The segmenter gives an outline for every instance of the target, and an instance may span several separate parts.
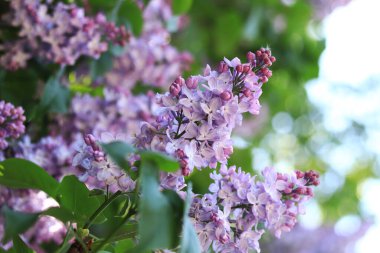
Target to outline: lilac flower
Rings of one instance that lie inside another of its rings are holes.
[[[84,141],[80,142],[73,160],[73,166],[77,168],[81,172],[79,179],[85,182],[91,187],[102,188],[108,187],[110,191],[115,191],[119,190],[129,192],[134,190],[136,184],[125,171],[120,168],[110,159],[103,152],[96,139],[93,135],[89,134],[84,137]],[[99,142],[106,143],[117,140],[121,141],[125,141],[125,135],[121,135],[115,136],[109,133],[103,133],[99,138]],[[130,165],[132,166],[135,159],[133,156]]]
[[[114,59],[112,70],[105,75],[105,80],[108,85],[119,89],[130,90],[135,86],[137,82],[154,86],[162,87],[166,87],[178,76],[184,71],[188,69],[192,59],[191,55],[186,52],[180,52],[169,43],[170,39],[170,34],[166,27],[166,21],[173,17],[171,10],[171,6],[170,2],[163,0],[151,0],[143,10],[144,24],[142,34],[138,37],[131,37],[128,47],[122,54]]]
[[[48,197],[45,193],[39,191],[29,190],[7,190],[7,197],[5,202],[1,202],[0,207],[5,204],[13,210],[22,212],[35,213],[43,211],[49,208],[59,206],[53,199]],[[23,234],[22,237],[35,249],[39,252],[43,252],[40,248],[41,244],[50,242],[54,242],[58,244],[62,243],[64,237],[66,233],[66,226],[60,221],[52,217],[43,216],[37,221],[35,225]],[[2,237],[3,221],[0,215],[0,240]],[[0,197],[2,191],[2,187],[0,187]]]
[[[226,252],[247,253],[253,250],[260,252],[259,241],[265,230],[257,229],[259,225],[272,232],[275,236],[280,237],[282,233],[290,231],[296,223],[296,218],[299,213],[298,208],[310,195],[311,190],[309,186],[317,184],[318,177],[316,173],[312,171],[304,173],[298,172],[292,175],[278,173],[272,168],[267,168],[263,171],[264,181],[258,181],[255,177],[238,169],[234,166],[228,167],[222,164],[219,173],[214,171],[210,176],[214,181],[210,186],[210,193],[200,196],[194,196],[189,215],[192,219],[201,243],[203,252],[207,252],[208,248],[212,245],[214,252]],[[304,190],[296,197],[296,192],[301,192],[305,187],[309,190]],[[278,185],[282,187],[272,187]],[[293,189],[287,192],[289,188]]]
[[[231,61],[227,59],[219,65],[218,71],[213,70],[207,65],[203,76],[192,76],[188,82],[196,82],[200,87],[186,85],[186,81],[180,77],[176,78],[165,95],[157,95],[157,103],[162,107],[153,113],[156,117],[156,121],[149,122],[148,132],[138,136],[136,142],[139,148],[148,149],[154,149],[158,151],[165,151],[176,157],[176,151],[181,150],[185,152],[185,157],[177,157],[181,161],[182,169],[188,175],[195,167],[199,169],[206,167],[216,168],[217,163],[225,164],[233,149],[232,145],[231,136],[233,129],[242,123],[242,114],[246,112],[257,114],[260,108],[259,99],[263,83],[267,82],[272,73],[268,68],[275,60],[268,49],[260,49],[255,54],[251,53],[248,59],[248,63],[243,64],[236,58]],[[152,145],[154,140],[159,141],[161,146]],[[163,145],[170,148],[162,148]]]
[[[19,39],[11,43],[6,43],[0,46],[0,50],[4,52],[0,59],[0,65],[10,70],[15,70],[26,66],[27,60],[33,57],[37,57],[45,61],[63,64],[73,65],[79,57],[83,55],[98,58],[100,54],[106,51],[108,46],[104,41],[104,37],[117,44],[124,45],[129,36],[124,27],[117,27],[112,23],[108,22],[103,14],[99,14],[94,18],[85,17],[83,9],[78,7],[74,4],[68,5],[60,3],[54,6],[50,4],[43,4],[38,0],[34,1],[22,0],[13,0],[10,2],[11,12],[5,18],[5,22],[11,26],[20,28]],[[51,13],[47,9],[54,9]]]
[[[0,101],[0,150],[3,150],[8,147],[7,139],[15,139],[20,137],[25,131],[24,120],[25,122],[24,110],[20,107],[14,107],[14,105],[10,103],[6,103],[5,101]]]

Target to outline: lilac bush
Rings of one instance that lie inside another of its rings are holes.
[[[30,247],[39,252],[49,252],[45,244],[54,243],[58,252],[95,252],[106,249],[115,253],[118,246],[121,251],[143,252],[154,250],[189,252],[208,252],[211,247],[214,252],[260,252],[259,240],[266,230],[280,238],[282,233],[291,231],[296,224],[298,215],[304,213],[303,203],[313,196],[312,186],[319,185],[318,173],[296,171],[288,174],[278,173],[271,167],[265,168],[259,177],[227,163],[234,150],[232,136],[234,130],[243,124],[244,114],[259,115],[261,107],[259,100],[264,86],[272,75],[270,68],[276,60],[269,48],[262,48],[254,52],[248,52],[244,62],[237,58],[222,60],[215,69],[207,65],[202,74],[182,77],[184,71],[189,68],[192,58],[187,52],[181,52],[171,45],[167,22],[177,16],[172,11],[170,1],[152,0],[147,4],[126,2],[128,7],[136,9],[144,22],[141,35],[131,35],[126,26],[107,21],[106,15],[99,13],[92,17],[85,15],[86,5],[82,8],[77,5],[33,0],[11,0],[9,12],[1,18],[8,24],[19,29],[17,39],[2,42],[0,64],[7,72],[28,67],[27,61],[32,58],[44,63],[61,65],[61,74],[54,80],[59,88],[70,89],[66,74],[90,76],[90,67],[78,60],[82,55],[98,59],[102,53],[111,52],[107,42],[118,44],[120,52],[111,56],[110,69],[100,76],[92,76],[90,88],[102,88],[100,94],[74,93],[66,113],[42,110],[61,95],[40,97],[41,105],[30,114],[31,121],[23,138],[18,139],[25,131],[23,109],[0,101],[0,151],[1,162],[0,167],[0,236],[3,248]],[[193,193],[188,178],[195,170],[211,169],[210,177],[213,181],[205,195]],[[45,132],[32,128],[39,108],[45,114],[43,120],[48,119]],[[151,90],[135,93],[141,84],[167,91],[155,93]],[[17,228],[11,229],[14,216],[22,222]],[[124,6],[121,0],[111,12],[115,13]],[[185,18],[179,17],[178,29],[184,25]],[[72,65],[66,73],[64,65]]]
[[[20,107],[16,107],[12,104],[1,100],[0,103],[0,150],[3,150],[8,147],[7,139],[15,139],[20,137],[25,131],[24,120],[25,122],[24,110]]]
[[[79,57],[83,55],[98,58],[102,52],[107,51],[108,46],[104,39],[109,40],[121,45],[125,44],[129,35],[124,27],[116,27],[114,23],[107,21],[105,16],[100,13],[94,18],[85,17],[84,10],[73,4],[67,5],[59,2],[57,5],[45,4],[38,0],[13,0],[10,2],[11,12],[3,18],[10,26],[19,28],[19,38],[15,41],[8,41],[0,46],[0,50],[5,52],[0,58],[0,65],[7,69],[12,70],[26,67],[27,61],[33,57],[38,57],[44,61],[72,65],[76,62]],[[53,9],[52,13],[49,12],[52,7]]]

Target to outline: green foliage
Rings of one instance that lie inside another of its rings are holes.
[[[17,253],[33,253],[34,251],[27,246],[22,239],[18,236],[14,236],[13,239],[13,246],[11,250],[8,252]]]
[[[159,172],[154,160],[146,159],[142,161],[140,178],[141,190],[141,196],[139,204],[139,214],[140,220],[138,225],[138,229],[140,238],[140,244],[132,251],[137,253],[146,251],[152,249],[156,249],[173,248],[177,246],[179,241],[179,236],[178,232],[181,228],[181,223],[174,217],[178,216],[178,209],[173,209],[171,198],[173,197],[172,193],[169,197],[159,191],[158,172]]]
[[[193,1],[191,0],[173,0],[172,3],[172,5],[173,13],[177,15],[183,14],[190,10],[191,6]]]
[[[75,221],[79,223],[80,226],[84,224],[94,212],[100,205],[99,201],[94,197],[90,197],[90,192],[87,188],[84,183],[80,182],[76,176],[73,175],[64,177],[62,181],[57,190],[56,198],[60,204],[61,207],[71,212],[73,216]],[[100,217],[99,221],[104,221],[105,217]],[[70,217],[64,216],[65,219]],[[61,215],[63,212],[58,213]]]
[[[43,191],[52,197],[55,197],[56,190],[58,187],[58,182],[52,177],[43,169],[37,165],[27,160],[15,158],[11,158],[0,162],[0,184],[11,188],[22,189],[35,189]]]
[[[112,159],[118,165],[125,170],[130,167],[129,166],[128,161],[126,160],[128,155],[134,152],[135,152],[135,148],[129,144],[125,142],[119,141],[115,141],[105,144],[101,145],[104,150]]]
[[[137,5],[135,1],[131,0],[124,0],[124,2],[122,3],[118,12],[118,16],[117,20],[119,24],[126,24],[128,28],[129,27],[130,27],[134,35],[138,36],[141,34],[143,27],[143,18],[141,10]]]
[[[191,200],[192,188],[191,184],[190,182],[187,189],[187,193],[183,215],[183,225],[181,241],[180,253],[196,253],[201,252],[201,247],[196,232],[192,223],[188,215],[189,213],[190,208],[192,199]]]
[[[174,172],[178,170],[179,169],[179,165],[177,161],[170,157],[164,154],[156,152],[150,151],[141,151],[140,154],[142,160],[148,160],[154,163],[155,166],[160,170],[168,172]]]
[[[67,209],[62,207],[52,207],[41,213],[44,215],[50,216],[54,217],[63,222],[66,223],[70,221],[75,221],[75,217],[73,213]]]
[[[38,108],[38,111],[42,112],[65,113],[67,112],[70,101],[70,93],[67,87],[61,85],[59,78],[60,79],[63,73],[64,69],[61,69],[57,74],[52,76],[47,82],[44,88],[43,94]]]
[[[134,241],[133,243],[132,239],[126,239],[124,240],[118,241],[114,247],[114,253],[124,253],[130,250],[134,247]]]
[[[15,211],[11,210],[7,206],[3,206],[1,210],[1,212],[4,217],[5,223],[4,221],[5,231],[3,239],[3,242],[6,243],[13,238],[20,234],[24,232],[36,222],[38,218],[38,214],[32,214]]]

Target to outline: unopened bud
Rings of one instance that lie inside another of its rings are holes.
[[[249,72],[251,69],[252,68],[248,65],[244,65],[243,68],[243,73],[249,73]]]
[[[186,87],[189,89],[193,89],[197,88],[198,84],[198,79],[194,77],[189,77],[186,81]]]
[[[174,82],[178,84],[182,87],[185,83],[185,80],[180,76],[176,78]]]
[[[228,65],[223,61],[221,61],[218,66],[218,72],[221,73],[226,72],[228,69]]]
[[[169,91],[172,96],[176,96],[180,93],[181,89],[180,85],[179,84],[174,82],[174,84],[173,82],[169,88]]]
[[[236,71],[240,73],[243,72],[243,65],[237,65],[235,69],[236,69]]]
[[[248,52],[247,55],[247,60],[252,63],[256,58],[255,54],[252,52]]]
[[[232,97],[232,93],[229,91],[225,91],[220,94],[220,98],[225,101],[229,101]]]

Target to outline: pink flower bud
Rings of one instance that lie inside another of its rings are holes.
[[[176,78],[174,82],[175,83],[179,84],[181,87],[185,84],[185,80],[180,76]]]
[[[252,52],[248,52],[247,54],[247,58],[248,62],[251,62],[252,63],[256,58],[255,54]]]
[[[177,149],[176,151],[176,155],[180,158],[184,158],[185,156],[185,154],[183,150],[181,149]]]
[[[232,97],[232,93],[229,91],[225,91],[220,94],[220,98],[225,101],[229,101]]]
[[[193,89],[197,88],[198,84],[198,79],[194,77],[189,77],[186,81],[186,87],[189,89]]]
[[[244,96],[248,98],[252,96],[252,91],[250,89],[246,88],[244,88],[243,91]]]
[[[173,82],[169,88],[169,91],[172,96],[176,96],[180,93],[181,89],[180,85],[179,84],[174,82],[174,84]]]
[[[243,65],[237,65],[235,69],[236,69],[236,71],[240,73],[243,72]]]
[[[228,65],[223,61],[222,60],[219,64],[218,68],[218,72],[221,73],[226,72],[228,69]]]
[[[252,68],[248,65],[244,65],[243,67],[243,71],[241,72],[245,73],[249,73],[249,72],[251,69]]]

